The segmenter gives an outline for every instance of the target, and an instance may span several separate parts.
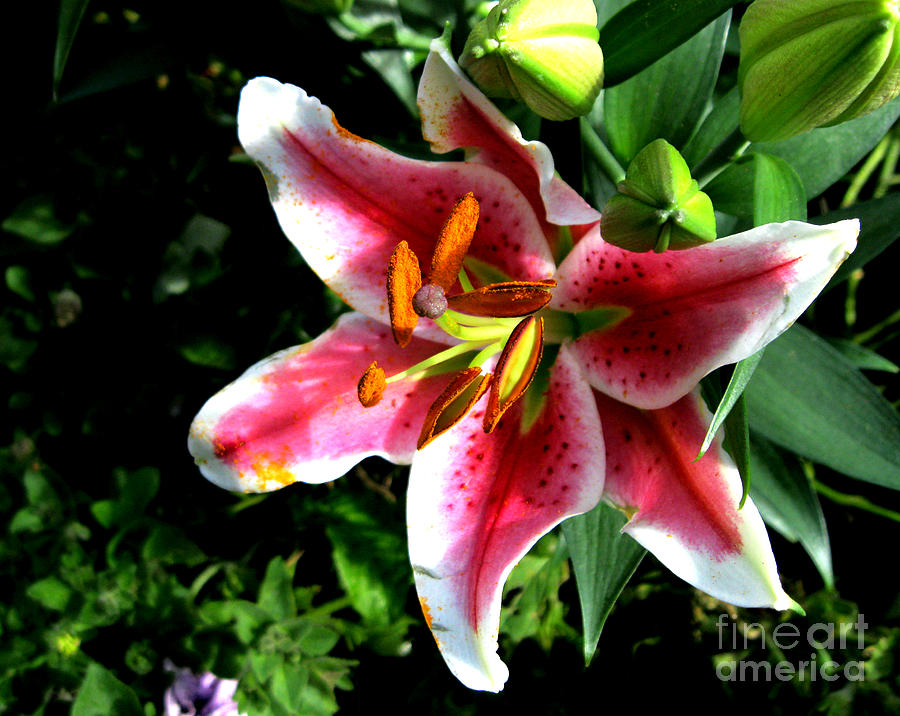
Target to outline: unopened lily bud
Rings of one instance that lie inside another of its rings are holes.
[[[642,149],[629,164],[625,180],[617,186],[619,192],[609,200],[602,211],[601,233],[605,241],[630,251],[643,252],[651,250],[662,252],[668,249],[684,249],[714,240],[716,236],[716,224],[712,204],[708,196],[700,190],[685,161],[674,147],[663,139],[657,139]]]
[[[542,117],[553,120],[564,120],[583,115],[590,111],[602,87],[603,77],[603,54],[597,42],[599,36],[595,6],[592,0],[502,0],[491,11],[487,18],[478,23],[469,35],[459,62],[486,94],[495,97],[507,97],[523,102]]]
[[[805,0],[801,2],[785,2],[781,0],[757,0],[747,9],[740,26],[741,52],[739,74],[741,93],[740,123],[742,132],[751,141],[776,141],[800,134],[816,127],[844,122],[878,108],[900,93],[900,36],[898,32],[900,5],[897,0],[870,0],[848,3],[843,0]]]

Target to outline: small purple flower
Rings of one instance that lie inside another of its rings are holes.
[[[222,679],[209,672],[196,676],[188,669],[176,667],[170,660],[166,659],[163,667],[176,675],[171,687],[164,694],[164,706],[166,716],[240,716],[237,704],[233,698],[238,682],[232,679]]]

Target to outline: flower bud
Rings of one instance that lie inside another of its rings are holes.
[[[588,113],[602,88],[603,74],[603,55],[599,45],[596,10],[592,0],[503,0],[471,31],[460,59],[460,65],[465,68],[485,93],[494,97],[507,97],[523,102],[542,117],[553,120],[569,119]]]
[[[753,141],[778,141],[820,126],[838,124],[876,109],[900,93],[900,36],[897,31],[900,12],[898,0],[867,0],[851,3],[840,0],[805,0],[801,2],[784,2],[780,0],[756,0],[746,11],[740,26],[741,52],[739,74],[741,93],[740,123],[744,136]]]
[[[678,151],[664,139],[657,139],[642,149],[629,164],[625,180],[617,186],[619,192],[608,201],[602,212],[601,233],[605,241],[630,251],[641,252],[652,250],[660,253],[668,249],[684,249],[714,240],[716,236],[716,225],[712,204],[708,196],[699,190],[697,182],[691,178],[688,166]]]

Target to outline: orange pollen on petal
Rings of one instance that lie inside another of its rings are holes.
[[[454,284],[462,267],[464,259],[475,232],[479,217],[479,203],[471,191],[460,199],[451,212],[442,229],[433,253],[428,282],[440,286],[447,292]]]
[[[431,405],[426,416],[417,444],[417,449],[421,450],[437,437],[447,431],[462,419],[487,390],[491,382],[491,374],[481,375],[481,368],[471,367],[459,371],[444,390]]]
[[[363,374],[358,383],[358,398],[360,403],[367,408],[372,407],[381,401],[386,385],[385,371],[377,366],[377,361],[373,361]]]
[[[419,597],[419,601],[426,624],[430,630],[432,622],[432,617],[431,613],[430,608],[425,597]]]
[[[370,140],[366,139],[355,134],[346,129],[339,124],[335,116],[332,114],[331,122],[339,136],[343,138],[357,143],[376,144]]]
[[[272,460],[268,455],[260,454],[251,464],[252,470],[258,479],[260,487],[264,487],[266,482],[275,482],[285,486],[292,484],[297,480],[285,465],[286,460]]]
[[[411,339],[418,317],[413,308],[413,298],[421,286],[421,273],[418,260],[415,254],[409,247],[406,241],[401,241],[396,247],[390,259],[387,277],[387,292],[390,321],[394,339],[398,346],[405,347]]]

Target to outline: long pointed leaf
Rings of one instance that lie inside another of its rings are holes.
[[[746,390],[751,425],[766,438],[801,455],[853,477],[887,487],[900,489],[900,416],[886,400],[849,360],[823,340],[805,328],[796,325],[769,345],[752,381]]]
[[[768,441],[754,433],[751,437],[751,458],[754,480],[751,490],[752,497],[766,523],[790,541],[799,541],[811,558],[827,587],[833,587],[834,581],[830,543],[823,513],[817,496],[796,460],[780,452]]]
[[[658,138],[663,138],[677,148],[682,146],[692,134],[705,111],[715,83],[730,21],[729,11],[682,45],[628,81],[604,92],[604,120],[612,149],[620,160],[627,163],[647,144]]]
[[[724,12],[738,3],[732,0],[637,0],[626,6],[601,27],[599,41],[604,53],[606,86],[611,87],[630,78],[690,38]]]
[[[562,530],[568,545],[578,588],[583,620],[585,664],[589,663],[595,652],[603,626],[616,600],[647,551],[630,537],[621,531],[628,519],[618,510],[602,502],[597,507],[585,514],[570,519],[563,523]]]
[[[52,89],[54,98],[56,98],[59,86],[72,44],[81,22],[89,0],[61,0],[59,10],[58,32],[53,65]]]

